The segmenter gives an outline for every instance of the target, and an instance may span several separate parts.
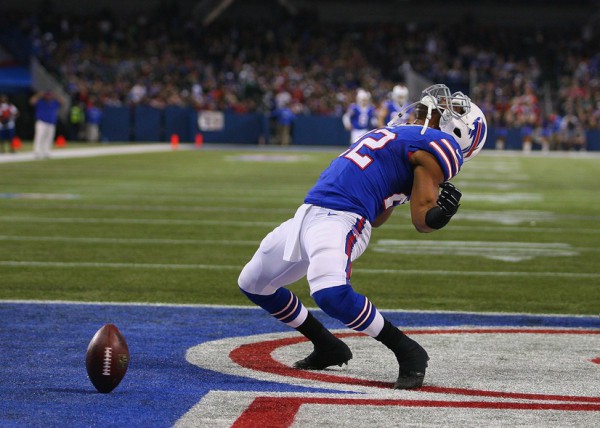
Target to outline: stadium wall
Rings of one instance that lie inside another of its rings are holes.
[[[172,106],[165,109],[159,109],[147,106],[138,106],[133,108],[123,107],[105,107],[101,127],[102,141],[107,143],[128,141],[137,142],[154,142],[169,141],[172,135],[176,134],[181,142],[194,142],[198,134],[202,135],[203,141],[210,143],[255,144],[274,142],[271,135],[275,135],[274,125],[267,116],[258,113],[238,114],[231,112],[223,112],[222,128],[200,129],[197,111],[191,108],[177,107]],[[292,131],[292,144],[299,145],[347,146],[350,140],[350,133],[345,130],[340,117],[309,115],[301,115],[296,118]],[[508,129],[505,146],[509,150],[522,150],[521,130],[517,128]],[[600,151],[600,130],[588,130],[587,135],[587,148],[591,151]],[[489,127],[487,149],[493,149],[498,129]]]

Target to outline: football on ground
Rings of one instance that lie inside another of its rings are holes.
[[[87,349],[86,356],[86,367],[89,379],[97,390],[102,393],[108,393],[115,389],[124,377],[129,364],[130,356],[127,344],[124,337],[115,325],[110,323],[105,325],[97,331],[91,340]]]

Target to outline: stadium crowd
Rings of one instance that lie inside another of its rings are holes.
[[[369,91],[376,104],[385,100],[394,84],[402,81],[408,67],[434,82],[441,82],[470,94],[486,113],[490,125],[502,129],[521,127],[524,140],[543,140],[562,133],[565,145],[579,144],[583,129],[600,129],[600,68],[599,35],[590,27],[557,30],[553,28],[500,28],[471,24],[458,27],[404,25],[324,26],[309,20],[296,19],[270,26],[216,24],[203,28],[173,9],[156,14],[127,19],[106,13],[99,17],[20,16],[14,21],[32,40],[35,54],[46,67],[57,76],[74,99],[100,106],[145,104],[160,108],[170,105],[193,106],[198,109],[229,110],[242,113],[275,110],[277,98],[288,100],[293,114],[342,115],[360,87]]]

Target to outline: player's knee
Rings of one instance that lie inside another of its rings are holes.
[[[238,278],[238,285],[240,289],[244,292],[249,293],[257,293],[257,284],[259,280],[259,274],[260,270],[257,268],[255,259],[253,259],[243,268]]]

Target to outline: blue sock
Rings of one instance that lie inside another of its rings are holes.
[[[373,337],[377,336],[383,327],[383,318],[374,305],[364,296],[355,292],[350,285],[339,285],[341,286],[331,287],[315,292],[312,297],[322,310],[330,316],[339,320],[348,327],[354,330],[363,332]]]
[[[287,289],[282,287],[274,293],[270,295],[261,295],[249,293],[242,290],[249,299],[251,301],[265,310],[278,320],[294,328],[298,327],[306,318],[308,312],[298,297]]]

